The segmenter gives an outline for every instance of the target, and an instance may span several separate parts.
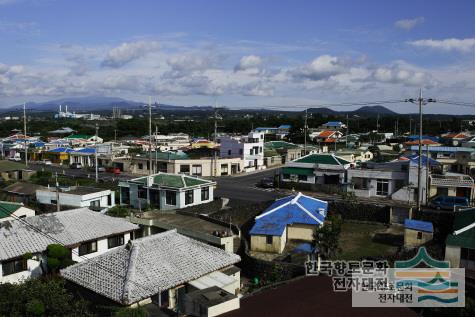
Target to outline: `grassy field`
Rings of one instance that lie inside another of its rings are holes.
[[[387,255],[392,254],[396,251],[396,247],[385,244],[373,242],[371,238],[375,232],[385,230],[385,226],[381,224],[376,224],[354,223],[347,222],[342,225],[342,230],[340,238],[340,247],[342,250],[338,257],[339,259],[350,260],[358,260],[364,257],[383,257]]]

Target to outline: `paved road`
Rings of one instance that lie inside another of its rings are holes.
[[[260,202],[273,200],[281,196],[278,191],[271,189],[258,188],[256,185],[262,178],[272,176],[276,173],[278,173],[278,169],[272,169],[241,176],[233,176],[221,177],[213,179],[217,182],[217,188],[215,192],[216,196],[239,200],[243,200],[255,202]]]

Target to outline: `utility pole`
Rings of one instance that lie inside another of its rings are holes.
[[[114,129],[114,142],[117,143],[117,129]]]
[[[425,99],[422,96],[422,87],[419,92],[419,96],[417,100],[412,98],[405,101],[407,102],[418,103],[419,111],[419,129],[418,162],[418,178],[417,184],[418,188],[417,203],[417,210],[420,214],[421,210],[422,188],[421,183],[422,161],[422,142],[423,128],[422,123],[423,125],[423,119],[422,106],[432,102],[436,102],[436,100],[431,98]]]
[[[348,149],[348,139],[349,127],[349,123],[348,114],[346,114],[346,138],[345,136],[346,149]]]
[[[158,128],[156,124],[155,125],[155,173],[158,173],[158,160],[157,156],[158,142],[157,135],[158,137]]]
[[[308,109],[305,109],[305,113],[304,128],[304,155],[307,155],[307,128],[308,113]]]
[[[95,174],[95,180],[97,184],[99,180],[98,177],[98,134],[99,126],[97,122],[96,124],[95,131],[96,129],[95,138]]]
[[[24,129],[23,128],[24,134],[24,141],[25,159],[25,166],[28,167],[28,155],[27,136],[27,127],[26,108],[26,103],[23,104],[23,105]]]
[[[152,148],[152,122],[151,124],[152,118],[152,113],[151,109],[152,109],[151,101],[151,97],[149,97],[148,109],[149,113],[149,167],[148,171],[150,176],[152,173],[152,158],[151,154]]]
[[[59,184],[58,182],[57,171],[55,175],[56,189],[56,211],[59,212],[60,212],[60,207],[59,190]]]
[[[430,192],[429,175],[430,167],[429,150],[429,146],[427,143],[426,148],[426,204],[428,203],[430,196]]]
[[[218,120],[217,111],[216,99],[215,98],[214,115],[214,132],[213,141],[214,145],[213,154],[214,159],[213,160],[213,170],[212,175],[216,177],[217,175],[217,155],[216,151],[217,137],[217,130],[218,126],[217,121]]]

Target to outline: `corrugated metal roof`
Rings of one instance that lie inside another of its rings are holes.
[[[429,146],[428,149],[429,152],[448,152],[452,153],[459,152],[475,152],[475,148],[463,147],[458,147],[440,146]],[[418,146],[411,146],[410,149],[412,151],[416,151],[418,150]],[[427,148],[423,148],[423,151],[427,151]]]
[[[324,201],[298,193],[297,195],[293,195],[276,201],[260,215],[256,217],[255,223],[250,232],[251,235],[282,235],[287,225],[292,224],[302,224],[319,225],[323,223],[327,213],[328,203]]]
[[[454,233],[447,236],[446,244],[449,245],[458,246],[474,250],[475,248],[475,227],[471,227],[475,222],[475,208],[463,210],[456,214],[453,227]]]
[[[417,220],[405,219],[405,220],[404,224],[405,228],[410,229],[421,231],[429,232],[433,232],[433,224],[430,222],[423,221]]]

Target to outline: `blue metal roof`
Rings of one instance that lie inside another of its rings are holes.
[[[405,219],[405,220],[404,224],[405,228],[410,229],[427,232],[433,232],[433,224],[430,222],[423,221],[417,220]]]
[[[430,167],[431,166],[435,166],[440,164],[439,162],[435,160],[424,155],[421,156],[422,165],[425,166],[427,165],[427,160],[429,160]],[[414,155],[406,156],[410,161],[410,164],[418,164],[418,160],[419,156],[416,154],[412,154]]]
[[[95,149],[93,148],[83,148],[79,150],[74,151],[78,153],[89,154],[93,154],[95,153]]]
[[[327,126],[339,126],[343,125],[343,123],[339,121],[330,121],[325,124]]]
[[[38,148],[40,147],[44,147],[45,145],[45,143],[43,142],[36,142],[32,144],[35,145],[33,146]]]
[[[277,128],[282,129],[290,129],[291,127],[291,125],[281,125]]]
[[[271,127],[259,127],[255,128],[256,131],[260,131],[271,130],[276,130],[279,128]]]
[[[327,213],[328,203],[299,193],[299,194],[290,196],[277,200],[260,215],[256,217],[255,223],[250,232],[251,235],[275,235],[279,236],[283,234],[287,225],[294,224],[302,224],[319,225],[324,222]]]
[[[440,138],[435,136],[429,136],[423,135],[422,138],[424,140],[430,140],[435,142],[439,142]],[[419,140],[419,135],[411,135],[406,138],[411,141],[415,141]]]
[[[430,153],[431,152],[447,152],[451,153],[460,152],[475,152],[475,148],[463,147],[459,147],[439,146],[430,146],[428,147],[422,146],[423,151],[427,151],[427,147]],[[410,147],[411,152],[412,151],[418,151],[418,145],[415,145]]]
[[[68,153],[74,151],[73,149],[69,148],[61,147],[57,147],[59,148],[52,149],[46,152],[55,153],[61,153],[65,152]]]

